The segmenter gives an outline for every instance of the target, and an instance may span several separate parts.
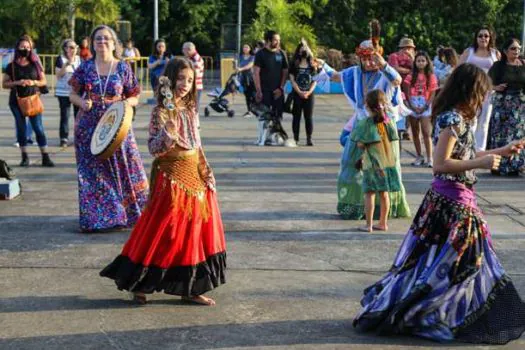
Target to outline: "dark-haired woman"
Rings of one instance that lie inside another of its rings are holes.
[[[11,90],[9,98],[9,106],[15,119],[17,140],[21,151],[21,155],[22,159],[20,165],[26,167],[30,165],[29,157],[27,152],[26,119],[27,116],[23,115],[18,103],[17,97],[29,97],[40,93],[38,88],[46,86],[47,82],[39,57],[33,51],[34,46],[32,40],[29,36],[25,35],[20,37],[15,46],[15,54],[12,62],[7,65],[2,84],[3,88]],[[42,155],[42,166],[47,167],[53,167],[54,165],[49,156],[47,149],[47,140],[42,121],[42,113],[29,117],[29,121],[32,127],[35,132],[37,141]]]
[[[240,82],[243,88],[246,101],[247,111],[244,115],[244,117],[252,117],[253,115],[251,112],[251,107],[254,102],[255,98],[255,86],[252,69],[254,64],[255,56],[252,54],[250,45],[246,44],[243,47],[243,52],[239,57],[237,73],[240,73]]]
[[[466,63],[471,63],[482,69],[486,74],[494,63],[500,60],[501,56],[498,50],[495,48],[496,44],[496,33],[489,26],[482,26],[476,33],[474,37],[472,46],[466,49],[465,50],[460,57],[459,64]],[[488,136],[488,130],[490,122],[490,118],[492,113],[492,106],[491,97],[489,93],[484,103],[479,117],[475,122],[474,126],[476,142],[476,149],[481,151],[485,150]]]
[[[166,43],[163,39],[159,39],[154,42],[152,55],[150,55],[148,62],[148,67],[150,75],[150,82],[152,90],[155,92],[158,84],[158,78],[162,73],[166,65],[170,58],[170,56],[167,51]]]
[[[313,55],[306,42],[303,39],[296,49],[289,74],[290,79],[293,89],[294,97],[292,113],[293,117],[292,128],[296,145],[299,141],[301,116],[303,115],[305,120],[306,142],[306,146],[313,146],[312,137],[313,127],[314,91],[316,83],[312,78],[317,74],[317,70]]]
[[[502,60],[494,64],[489,72],[494,87],[493,102],[493,111],[491,115],[487,149],[492,149],[500,147],[513,141],[525,138],[525,94],[525,61],[520,58],[521,45],[519,39],[511,38],[503,46]],[[511,157],[504,157],[501,162],[499,169],[492,171],[496,174],[509,175],[518,175],[520,171],[525,165],[525,154],[522,152]]]
[[[474,169],[494,169],[498,167],[501,157],[513,155],[525,146],[523,142],[514,142],[503,147],[484,152],[476,152],[472,123],[476,118],[491,84],[487,75],[479,68],[471,64],[462,64],[454,70],[433,105],[433,117],[436,121],[434,164],[434,179],[387,274],[376,283],[365,289],[361,304],[363,308],[354,320],[354,326],[363,331],[375,331],[381,334],[412,334],[440,342],[456,340],[475,343],[504,344],[521,336],[525,330],[525,305],[502,266],[495,252],[490,232],[484,217],[476,202],[476,195],[473,187],[477,180]]]

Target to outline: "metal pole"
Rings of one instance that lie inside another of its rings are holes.
[[[154,0],[154,40],[156,40],[159,38],[158,29],[158,0]]]
[[[238,0],[238,21],[237,26],[238,24],[237,33],[237,50],[238,58],[241,54],[241,34],[242,14],[242,0]]]
[[[522,35],[522,43],[521,41],[522,49],[522,55],[525,51],[524,43],[525,41],[525,0],[524,2],[523,13],[523,18],[522,20],[523,24]]]

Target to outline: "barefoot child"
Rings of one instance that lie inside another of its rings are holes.
[[[407,76],[404,81],[404,91],[407,98],[407,107],[413,112],[409,118],[413,135],[413,140],[417,155],[416,159],[411,165],[419,166],[432,167],[432,139],[431,141],[432,125],[430,120],[432,100],[434,99],[435,91],[439,88],[437,79],[434,73],[433,65],[427,52],[421,51],[416,54],[412,73]],[[421,131],[426,153],[426,160],[422,155],[420,136],[420,129]]]
[[[387,219],[389,214],[390,202],[388,192],[396,192],[401,190],[401,178],[400,173],[396,165],[398,161],[398,136],[395,124],[388,116],[389,107],[386,95],[380,90],[371,90],[366,97],[366,106],[369,114],[368,118],[359,121],[351,135],[352,139],[363,152],[361,159],[356,166],[362,168],[363,176],[362,187],[365,194],[365,207],[366,227],[360,228],[361,231],[370,232],[374,230],[387,231]],[[380,217],[378,225],[373,225],[375,206],[375,196],[377,192],[380,198]]]
[[[477,343],[504,344],[521,336],[525,329],[525,305],[496,255],[490,232],[484,217],[476,202],[476,195],[473,187],[477,180],[474,168],[494,169],[498,167],[501,157],[512,155],[524,147],[523,141],[517,141],[504,147],[476,153],[473,126],[491,86],[488,76],[479,68],[471,64],[463,64],[456,68],[449,77],[433,106],[433,115],[436,119],[434,165],[434,179],[387,274],[373,285],[365,289],[361,303],[362,309],[354,320],[354,326],[363,331],[374,331],[384,335],[391,334],[411,334],[438,341],[457,341]]]
[[[141,304],[147,303],[145,294],[161,290],[168,294],[183,296],[183,300],[205,305],[215,305],[215,301],[202,295],[225,282],[226,254],[223,228],[215,190],[215,179],[202,149],[198,127],[199,123],[196,107],[196,95],[195,74],[190,61],[177,58],[168,62],[164,72],[159,78],[158,94],[158,104],[153,110],[149,129],[150,135],[148,142],[150,153],[156,157],[152,165],[150,198],[146,208],[131,234],[120,255],[99,274],[114,279],[117,287],[134,293],[134,300]]]

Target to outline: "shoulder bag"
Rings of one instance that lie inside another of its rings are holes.
[[[16,85],[14,88],[15,90],[16,98],[18,106],[23,116],[34,117],[40,114],[44,111],[43,105],[39,93],[25,97],[18,97],[18,89]],[[16,82],[14,64],[15,66],[14,60],[12,63],[12,80]]]

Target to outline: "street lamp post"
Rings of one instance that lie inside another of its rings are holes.
[[[238,57],[240,56],[241,52],[241,38],[242,10],[242,0],[238,0],[238,10],[237,37],[237,49]]]
[[[522,24],[523,22],[522,35],[522,55],[525,51],[525,47],[524,49],[525,44],[523,44],[525,41],[525,0],[524,2],[523,13]]]
[[[158,29],[158,0],[154,0],[154,24],[153,22],[154,28],[154,40],[156,40],[159,38]]]

